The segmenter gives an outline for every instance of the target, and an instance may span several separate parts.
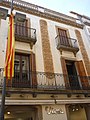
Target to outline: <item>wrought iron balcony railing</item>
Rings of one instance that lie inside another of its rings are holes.
[[[62,74],[54,73],[37,72],[22,71],[22,73],[19,72],[21,71],[15,71],[15,74],[13,79],[12,80],[11,84],[10,83],[6,82],[7,83],[6,85],[7,87],[18,88],[32,88],[32,89],[34,88],[42,90],[90,90],[90,85],[88,84],[87,83],[87,82],[90,83],[90,76],[70,76]],[[3,70],[0,70],[0,86],[2,86],[3,78]],[[9,81],[10,82],[11,80]],[[83,81],[85,82],[82,82]]]
[[[22,25],[15,24],[15,38],[16,40],[29,43],[34,44],[36,43],[36,29],[27,27]]]
[[[70,38],[63,36],[57,35],[55,39],[56,41],[56,45],[58,50],[62,50],[63,49],[64,50],[71,51],[75,53],[77,53],[79,50],[78,43],[77,45],[77,40],[72,38]]]

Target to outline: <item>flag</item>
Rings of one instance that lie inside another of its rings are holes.
[[[14,17],[12,13],[9,18],[8,34],[7,42],[6,53],[5,64],[4,75],[6,78],[7,79],[12,79],[13,76],[14,78],[14,61],[15,47],[14,48],[15,44],[14,30]]]

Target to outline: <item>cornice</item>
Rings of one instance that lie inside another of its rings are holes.
[[[54,21],[62,23],[68,25],[79,28],[83,29],[83,25],[77,23],[68,19],[62,18],[61,16],[59,17],[60,16],[50,15],[52,14],[42,12],[37,10],[38,9],[28,8],[27,6],[23,6],[20,4],[21,5],[17,4],[14,3],[13,6],[14,9],[19,11],[34,15],[44,18]],[[7,0],[3,1],[1,4],[0,2],[0,6],[1,6],[5,7],[10,8],[11,5],[10,2],[9,2]]]
[[[90,26],[90,23],[88,22],[84,22],[84,25]]]
[[[32,104],[37,105],[47,105],[54,104],[55,106],[55,100],[34,100],[36,99],[32,100],[20,100],[14,99],[12,100],[6,99],[5,102],[6,105],[34,105]],[[90,103],[90,99],[86,98],[88,99],[83,99],[85,98],[81,99],[66,99],[56,100],[56,101],[58,105],[65,104],[70,104],[83,103]],[[1,100],[0,102],[1,104]]]

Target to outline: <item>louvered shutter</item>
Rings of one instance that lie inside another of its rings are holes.
[[[59,27],[58,32],[60,40],[60,44],[62,45],[69,46],[69,40],[68,39],[66,30],[60,29]]]
[[[36,67],[35,54],[33,53],[31,53],[30,58],[30,74],[31,76],[32,86],[35,87],[37,86],[37,76],[36,78],[37,74],[36,71]]]
[[[28,26],[27,28],[28,24],[28,20],[27,19],[24,23],[20,22],[16,22],[15,29],[15,34],[18,35],[27,37],[28,35]]]
[[[66,65],[65,59],[62,57],[61,58],[61,63],[63,74],[63,76],[66,88],[70,87],[68,75]]]
[[[83,63],[83,61],[79,61],[75,62],[75,63],[77,67],[78,73],[79,74],[81,83],[83,88],[86,89],[89,87],[89,83],[87,77]]]

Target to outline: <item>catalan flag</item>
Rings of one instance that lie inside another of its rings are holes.
[[[15,47],[14,49],[15,42],[14,31],[14,21],[13,14],[11,14],[9,18],[9,24],[8,33],[7,44],[6,53],[5,66],[4,75],[6,78],[7,79],[11,80],[12,78],[13,76],[14,78],[14,53],[15,55],[14,51]]]

